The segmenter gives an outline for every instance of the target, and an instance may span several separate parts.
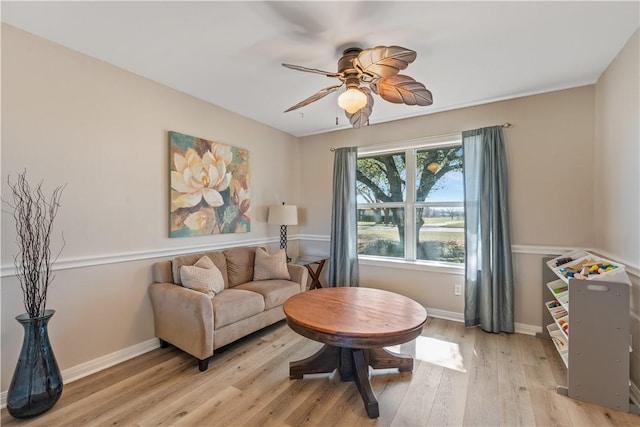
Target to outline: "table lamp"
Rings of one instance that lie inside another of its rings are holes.
[[[280,248],[285,249],[285,253],[286,255],[287,241],[287,225],[298,225],[297,210],[297,206],[293,205],[285,205],[283,201],[282,205],[274,205],[269,207],[268,218],[268,224],[277,225],[281,225],[280,234]],[[287,262],[291,262],[291,258],[287,256]]]

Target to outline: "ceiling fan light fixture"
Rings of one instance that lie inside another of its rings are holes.
[[[398,74],[417,58],[417,53],[409,49],[394,45],[392,46],[377,46],[372,48],[362,49],[358,47],[347,47],[338,61],[338,72],[331,72],[289,64],[282,63],[284,67],[295,70],[324,75],[328,77],[340,79],[341,84],[324,88],[302,101],[286,110],[285,113],[305,106],[322,98],[344,86],[346,91],[338,97],[338,104],[345,112],[352,126],[358,128],[368,125],[374,102],[372,94],[376,94],[388,102],[399,104],[426,106],[433,105],[433,97],[430,91],[421,83],[406,75]]]
[[[356,88],[349,88],[338,97],[338,105],[347,112],[351,114],[355,113],[365,106],[367,105],[367,96],[360,90]]]

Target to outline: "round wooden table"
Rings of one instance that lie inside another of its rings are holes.
[[[410,355],[396,354],[384,349],[383,347],[405,343],[420,335],[427,316],[425,308],[411,299],[391,292],[369,288],[338,288],[318,289],[298,294],[288,299],[284,305],[284,312],[289,326],[300,335],[325,344],[318,352],[307,358],[290,363],[290,378],[301,379],[306,374],[329,373],[338,368],[342,381],[354,381],[363,399],[366,411],[370,418],[377,418],[379,414],[378,403],[371,387],[368,366],[377,369],[398,368],[401,372],[411,371],[413,367],[413,359]]]

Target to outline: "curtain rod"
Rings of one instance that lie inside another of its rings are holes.
[[[506,122],[501,125],[499,125],[503,128],[508,128],[512,126],[513,125],[509,122]],[[331,147],[330,146],[330,151],[333,152],[335,152],[335,149],[337,148]]]

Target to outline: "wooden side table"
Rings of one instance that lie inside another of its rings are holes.
[[[328,259],[328,257],[320,256],[304,256],[296,258],[292,263],[294,264],[301,265],[306,267],[311,277],[312,281],[309,287],[309,291],[317,288],[322,288],[320,281],[320,275],[325,263]],[[313,269],[312,265],[317,265],[317,268]]]

